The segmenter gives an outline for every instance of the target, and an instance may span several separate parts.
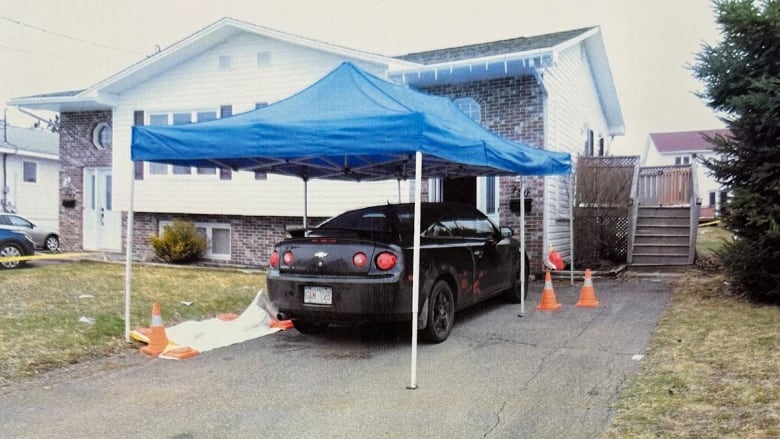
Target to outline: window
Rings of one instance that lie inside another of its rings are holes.
[[[162,113],[150,114],[149,119],[149,125],[161,126],[166,125],[180,125],[189,124],[195,122],[206,122],[218,119],[216,110],[205,110],[203,111],[183,111],[171,113]],[[217,175],[216,167],[208,167],[198,168],[195,172],[190,166],[170,166],[166,164],[149,163],[149,175],[194,175]]]
[[[593,157],[594,155],[594,134],[593,130],[588,130],[588,136],[586,140],[585,147],[584,156],[589,157]]]
[[[461,110],[465,114],[475,122],[480,123],[481,121],[481,106],[472,98],[469,97],[465,98],[459,98],[454,100],[453,102],[457,108]]]
[[[221,55],[218,60],[218,64],[219,70],[230,70],[232,66],[232,57],[228,55]]]
[[[716,205],[716,194],[718,194],[714,191],[710,191],[712,192],[709,192],[709,202],[708,206],[711,207],[715,207]]]
[[[99,150],[103,150],[111,147],[112,143],[112,130],[110,125],[106,122],[102,122],[97,124],[93,131],[93,136],[92,141],[94,146]]]
[[[207,239],[207,247],[204,256],[213,259],[229,260],[231,256],[231,231],[230,224],[220,223],[195,223],[194,225],[197,233]],[[162,233],[165,226],[172,225],[172,221],[160,221],[158,233]]]
[[[262,171],[255,171],[254,174],[254,179],[257,181],[266,181],[267,179],[267,173]]]
[[[675,157],[675,165],[686,165],[690,164],[690,156],[686,155],[684,156],[679,156]]]
[[[271,56],[270,52],[264,51],[260,52],[257,52],[257,67],[260,68],[265,68],[270,66],[271,64]]]
[[[35,162],[23,161],[23,181],[29,183],[37,183],[37,163]]]

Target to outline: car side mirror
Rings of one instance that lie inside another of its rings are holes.
[[[500,229],[502,239],[509,238],[511,238],[514,234],[514,232],[512,228],[508,226],[501,226]]]

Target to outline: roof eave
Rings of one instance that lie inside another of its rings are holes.
[[[424,65],[419,64],[389,70],[388,77],[397,81],[412,85],[419,86],[431,85],[437,83],[453,83],[489,79],[508,76],[527,75],[534,75],[539,71],[552,66],[557,62],[557,54],[549,48],[545,48],[521,52],[517,52],[469,59]]]
[[[107,93],[94,94],[85,91],[76,96],[58,97],[24,97],[12,99],[6,103],[10,106],[20,107],[32,110],[40,110],[56,112],[70,112],[112,110],[117,104],[119,98],[115,95]]]

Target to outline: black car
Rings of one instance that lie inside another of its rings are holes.
[[[5,260],[5,258],[15,258],[34,255],[35,249],[35,244],[31,237],[26,233],[4,229],[0,229],[0,265],[4,268],[14,268],[25,263],[24,261],[14,260]]]
[[[296,329],[303,333],[322,332],[329,324],[344,323],[411,320],[414,204],[396,204],[370,207],[346,212],[326,221],[319,226],[278,243],[272,253],[267,281],[270,298],[277,308],[280,319],[292,319]],[[471,206],[451,203],[423,203],[421,211],[421,247],[419,317],[419,327],[424,338],[437,344],[447,338],[453,326],[455,312],[502,293],[513,302],[520,302],[522,293],[520,280],[521,260],[525,261],[526,287],[528,275],[528,257],[521,258],[519,242],[512,238],[513,230],[508,227],[498,228],[480,211]]]

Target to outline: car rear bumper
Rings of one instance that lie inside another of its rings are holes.
[[[284,318],[293,319],[301,318],[309,321],[334,323],[339,322],[390,321],[411,320],[412,289],[411,282],[402,281],[399,276],[384,278],[355,278],[288,276],[280,276],[278,272],[270,271],[267,282],[270,299]],[[304,292],[307,286],[332,288],[331,304],[316,304],[304,303]]]

